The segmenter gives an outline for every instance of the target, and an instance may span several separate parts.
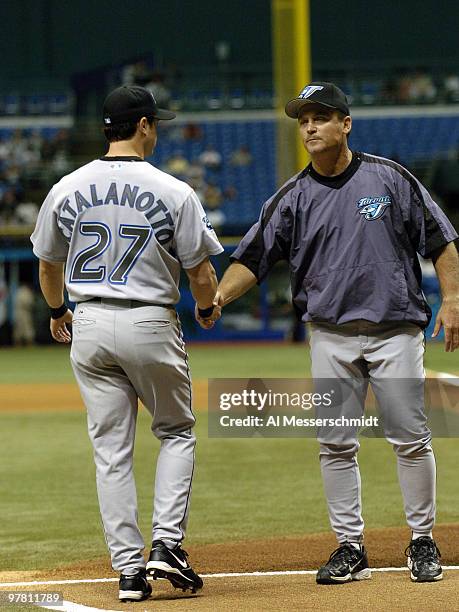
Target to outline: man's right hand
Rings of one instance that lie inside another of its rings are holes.
[[[58,319],[50,318],[50,328],[51,334],[54,340],[61,343],[70,343],[71,339],[71,335],[69,330],[66,324],[71,323],[73,318],[73,313],[69,308],[64,315]]]
[[[195,316],[196,320],[203,329],[210,329],[214,326],[215,322],[221,318],[222,309],[224,302],[223,298],[219,292],[217,292],[214,298],[213,303],[214,308],[212,313],[209,317],[203,318],[199,315],[197,303],[195,306]]]

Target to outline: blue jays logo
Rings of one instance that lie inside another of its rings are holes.
[[[319,91],[323,89],[323,86],[312,85],[308,85],[310,86],[307,86],[302,90],[298,96],[298,98],[307,98],[311,96],[314,92]]]
[[[207,216],[206,216],[202,218],[202,222],[206,225],[207,229],[212,230],[213,230],[213,227],[210,222]]]
[[[366,197],[361,199],[357,202],[357,206],[359,210],[359,214],[362,214],[366,220],[375,220],[381,217],[384,213],[386,209],[392,202],[391,197],[387,195],[383,196],[377,197]]]

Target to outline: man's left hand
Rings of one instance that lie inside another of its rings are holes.
[[[445,336],[445,352],[452,352],[459,347],[459,297],[455,298],[448,298],[444,299],[438,312],[432,337],[437,337],[443,325]]]

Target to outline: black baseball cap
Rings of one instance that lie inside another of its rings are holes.
[[[285,111],[288,116],[292,118],[298,118],[301,109],[307,104],[320,104],[326,107],[338,110],[345,114],[346,116],[350,114],[347,98],[342,90],[332,83],[326,82],[314,82],[305,86],[298,96],[287,103],[285,107]]]
[[[109,126],[129,121],[134,121],[139,120],[143,117],[153,117],[159,120],[171,120],[177,116],[171,111],[158,108],[156,101],[152,93],[148,90],[139,86],[121,86],[111,92],[106,98],[103,107],[103,121],[105,126]]]

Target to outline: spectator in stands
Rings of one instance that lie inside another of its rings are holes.
[[[58,152],[68,155],[69,149],[69,134],[67,130],[62,129],[57,132],[52,138],[48,139],[44,139],[42,144],[41,153],[42,160],[48,162],[54,158]]]
[[[43,139],[43,140],[40,153],[41,153],[41,157],[42,161],[46,163],[50,161],[53,157],[55,153],[55,146],[53,140],[54,139]]]
[[[190,164],[187,171],[187,177],[195,181],[203,181],[205,176],[205,169],[203,165],[198,161],[200,160],[194,159]]]
[[[415,71],[412,80],[410,96],[412,101],[417,102],[429,103],[435,100],[437,93],[432,77],[426,70],[420,68]]]
[[[34,226],[36,222],[38,216],[39,210],[39,206],[33,202],[22,202],[17,205],[15,210],[14,221],[19,225]]]
[[[3,225],[9,225],[14,223],[16,208],[19,202],[18,197],[16,191],[12,188],[8,188],[4,193],[0,201],[0,223]]]
[[[32,150],[36,152],[39,158],[41,158],[41,150],[43,142],[43,138],[39,130],[35,129],[36,130],[33,130],[28,139],[29,146]]]
[[[122,69],[121,76],[122,85],[138,85],[143,87],[152,80],[152,71],[145,60],[140,60],[128,64]]]
[[[8,138],[2,139],[0,143],[0,159],[4,161],[7,166],[27,166],[40,161],[40,150],[37,151],[31,138],[26,136],[21,130],[15,130],[13,134]]]
[[[166,162],[165,167],[165,171],[177,177],[186,177],[189,167],[189,163],[182,151],[178,151],[170,157]]]
[[[21,170],[22,170],[20,166],[16,164],[12,164],[5,167],[3,175],[7,186],[16,190],[19,194],[21,191],[21,178],[22,174]]]
[[[0,136],[0,160],[7,160],[9,157],[9,140],[5,137]]]
[[[164,125],[161,125],[161,121],[157,127],[161,134],[161,141],[168,141],[172,143],[177,143],[180,147],[184,140],[183,131],[183,127],[178,124],[176,125],[166,125],[169,122],[162,122]]]
[[[9,141],[8,159],[11,164],[21,164],[23,159],[23,155],[27,148],[28,141],[21,129],[16,129],[13,133]]]
[[[223,200],[223,195],[221,189],[213,182],[208,182],[207,186],[204,193],[204,202],[206,206],[212,209],[216,209],[222,204]]]
[[[412,77],[408,74],[404,74],[399,77],[397,84],[397,89],[396,102],[403,103],[409,103],[412,99]]]
[[[40,151],[35,149],[29,141],[28,142],[25,149],[21,153],[21,158],[17,160],[19,165],[29,168],[38,165],[41,160]]]
[[[455,73],[450,73],[445,79],[443,85],[445,98],[447,102],[459,102],[459,75]]]
[[[222,161],[222,155],[216,150],[214,146],[209,144],[201,154],[198,159],[206,168],[210,170],[217,171],[221,169]]]
[[[71,170],[71,166],[67,151],[61,149],[56,151],[51,163],[51,169],[56,179],[60,178]]]
[[[204,191],[204,196],[202,202],[208,218],[216,231],[219,230],[226,220],[226,217],[220,207],[223,202],[223,195],[221,189],[213,182],[209,182]]]
[[[196,192],[200,200],[203,201],[205,192],[207,185],[205,179],[205,168],[200,164],[198,160],[193,160],[188,167],[186,174],[186,181]]]
[[[189,178],[186,181],[195,192],[201,202],[204,202],[204,198],[205,190],[207,187],[207,185],[204,180],[196,180]]]
[[[38,128],[28,134],[25,130],[18,129],[0,140],[0,218],[3,223],[21,223],[28,224],[33,223],[36,213],[36,205],[31,202],[27,194],[27,190],[39,190],[43,188],[43,182],[49,179],[56,180],[70,170],[68,129],[59,130],[52,138],[44,139]]]
[[[171,96],[171,92],[168,88],[165,83],[165,76],[160,73],[154,73],[151,78],[151,79],[145,86],[153,95],[158,105],[159,106],[167,109],[170,105]]]
[[[198,141],[202,139],[203,135],[202,128],[198,124],[190,122],[186,124],[183,128],[183,136],[184,140],[189,141]]]
[[[60,151],[64,150],[68,153],[69,145],[69,131],[65,129],[61,129],[54,135],[54,143],[55,149]]]
[[[35,340],[35,329],[33,319],[35,296],[31,288],[28,284],[21,284],[18,288],[15,295],[14,315],[13,334],[13,341],[15,345],[23,345],[27,346],[33,344]]]
[[[241,146],[233,152],[230,158],[230,165],[238,167],[244,167],[249,165],[252,163],[253,159],[249,149],[247,146]]]
[[[234,200],[238,197],[238,192],[235,186],[233,185],[228,185],[223,191],[223,196],[225,200]]]
[[[398,101],[404,103],[426,103],[433,102],[437,96],[437,91],[430,74],[422,68],[418,68],[413,74],[405,74],[400,77],[398,83]]]
[[[3,167],[3,164],[0,164],[0,199],[1,199],[5,191],[6,191],[8,187],[6,183],[5,174]]]

